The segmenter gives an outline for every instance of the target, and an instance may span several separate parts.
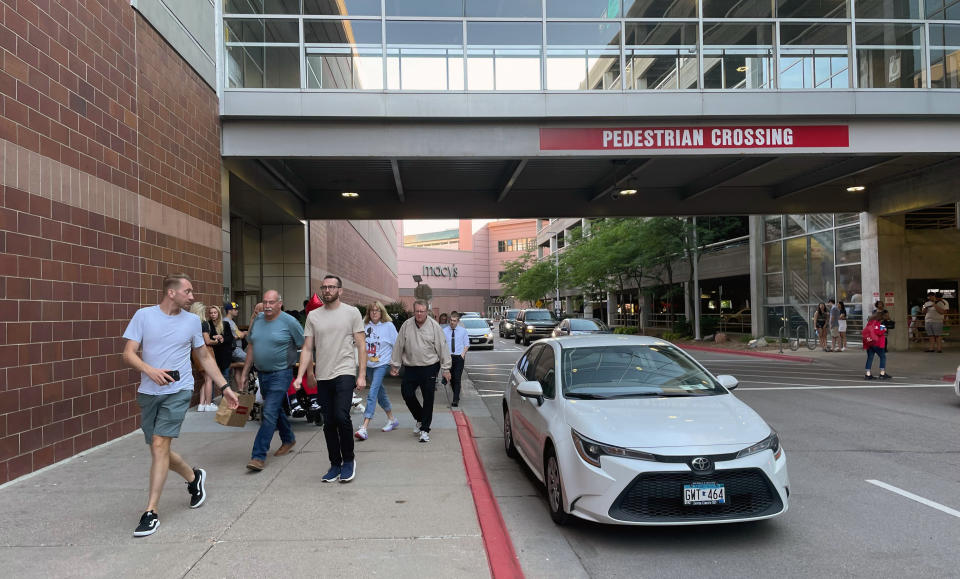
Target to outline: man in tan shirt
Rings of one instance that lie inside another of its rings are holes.
[[[353,430],[350,412],[354,389],[361,390],[365,387],[366,345],[362,318],[357,308],[341,302],[342,282],[338,276],[328,275],[322,281],[321,290],[323,306],[312,311],[307,316],[304,329],[304,340],[295,387],[299,389],[312,360],[316,359],[315,372],[319,397],[324,415],[324,432],[331,468],[322,478],[323,482],[350,482],[356,475]]]
[[[451,353],[439,323],[427,316],[427,302],[418,299],[414,304],[414,317],[405,321],[398,332],[391,359],[391,375],[398,376],[401,364],[404,368],[404,374],[401,385],[401,392],[407,406],[417,423],[414,433],[422,443],[429,442],[429,433],[432,419],[437,373],[442,370],[444,378],[450,381]],[[415,393],[419,387],[423,400],[422,406]]]

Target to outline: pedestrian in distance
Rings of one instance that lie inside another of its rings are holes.
[[[840,350],[841,352],[846,350],[847,340],[847,313],[845,305],[843,301],[839,301],[837,305],[840,313],[838,322],[838,326]]]
[[[417,423],[414,432],[422,444],[430,441],[429,433],[431,428],[437,375],[441,371],[444,378],[450,380],[451,357],[449,348],[440,325],[427,315],[428,307],[425,300],[415,300],[414,305],[414,316],[406,320],[400,328],[391,359],[391,375],[395,376],[399,375],[400,367],[404,366],[404,374],[401,385],[401,390],[404,400],[414,419]],[[419,388],[422,398],[422,403],[418,400],[416,392]]]
[[[207,475],[204,469],[190,466],[180,455],[171,449],[172,440],[179,436],[183,420],[192,398],[194,387],[191,358],[209,375],[216,377],[216,383],[231,409],[238,406],[237,396],[219,373],[215,361],[208,353],[203,341],[200,318],[184,310],[194,301],[191,280],[184,274],[172,274],[163,280],[161,303],[137,310],[123,334],[126,341],[122,356],[124,363],[141,373],[141,378],[136,401],[141,410],[141,428],[151,452],[151,463],[147,506],[134,533],[137,538],[153,534],[159,528],[158,505],[168,472],[172,470],[184,478],[190,498],[190,508],[198,508],[205,502]]]
[[[829,299],[827,304],[829,311],[828,323],[831,340],[831,351],[838,352],[840,351],[840,343],[839,338],[840,334],[839,330],[840,310],[836,303],[833,299]]]
[[[827,351],[827,332],[826,328],[829,314],[825,304],[821,301],[818,305],[813,317],[814,324],[818,338],[819,344],[823,351]]]
[[[942,334],[945,315],[949,309],[948,301],[943,298],[941,293],[930,291],[927,296],[927,301],[923,304],[922,312],[925,318],[925,331],[929,340],[929,345],[926,352],[935,352],[942,353]]]
[[[874,356],[879,357],[879,379],[890,379],[893,377],[886,373],[886,336],[887,330],[883,323],[883,313],[879,312],[874,312],[870,317],[862,332],[863,347],[867,352],[867,358],[865,368],[865,374],[864,379],[873,381],[874,377],[871,372]]]
[[[232,352],[232,362],[245,362],[246,354],[242,346],[242,340],[246,338],[247,332],[240,330],[235,320],[239,314],[239,305],[235,302],[226,302],[223,307],[224,318],[224,322],[230,326],[234,339],[234,348]]]
[[[447,313],[446,312],[442,312],[437,319],[438,325],[439,323],[442,327],[449,323],[449,317]]]
[[[879,313],[880,315],[880,321],[887,330],[893,329],[895,323],[891,321],[891,318],[889,312],[885,307],[882,300],[878,300],[874,302],[872,313],[870,314]],[[886,352],[889,344],[885,340],[884,351]]]
[[[461,393],[461,379],[464,368],[466,352],[469,348],[469,337],[465,328],[459,324],[460,314],[456,312],[452,312],[449,317],[449,324],[442,327],[446,341],[450,346],[451,360],[450,383],[453,394],[451,405],[454,408],[458,407]],[[446,385],[446,379],[442,382]]]
[[[193,365],[193,370],[202,381],[197,408],[198,412],[208,411],[212,403],[213,376],[204,371],[203,368],[194,362]],[[201,329],[205,326],[207,319],[206,315],[207,307],[201,302],[195,302],[189,306],[189,312],[197,316],[201,321]],[[205,345],[208,349],[208,353],[212,354],[212,352],[205,340]]]
[[[921,340],[919,334],[919,328],[920,324],[922,307],[919,303],[914,303],[910,310],[909,333],[910,342],[919,343]]]
[[[205,320],[202,326],[205,344],[212,349],[216,363],[222,375],[228,382],[232,382],[231,368],[234,339],[230,325],[225,322],[218,305],[210,305],[205,308]],[[209,391],[207,397],[208,404],[204,411],[217,411],[217,406],[213,403]],[[198,407],[198,411],[201,411],[202,402]]]
[[[327,275],[322,279],[321,294],[323,306],[310,312],[307,317],[304,330],[304,340],[297,377],[294,383],[295,388],[300,388],[308,367],[313,363],[324,419],[323,428],[330,466],[322,481],[348,483],[356,477],[353,428],[350,413],[354,390],[362,391],[366,384],[365,371],[367,364],[366,346],[362,316],[357,308],[341,301],[342,279],[334,275]]]
[[[365,374],[369,388],[363,423],[354,435],[357,440],[367,440],[368,436],[367,428],[375,414],[377,403],[386,412],[387,421],[381,431],[389,432],[397,428],[399,422],[392,413],[392,406],[383,383],[383,379],[388,371],[394,345],[398,334],[391,317],[381,302],[377,301],[368,306],[364,321],[364,330],[367,358]]]
[[[258,373],[260,390],[263,399],[261,423],[255,439],[247,469],[258,473],[265,468],[265,462],[274,434],[279,431],[281,445],[273,456],[282,456],[288,454],[296,442],[288,417],[281,409],[294,374],[292,368],[297,358],[297,351],[304,343],[304,330],[295,318],[282,311],[282,297],[277,290],[267,290],[263,297],[263,312],[257,315],[251,323],[248,333],[247,357],[241,373],[241,383],[246,384],[251,368],[256,367]]]

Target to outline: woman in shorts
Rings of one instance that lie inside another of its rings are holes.
[[[819,344],[822,350],[826,351],[827,345],[827,332],[826,327],[829,316],[825,303],[821,302],[818,305],[813,317],[815,329],[819,340]]]
[[[847,342],[847,315],[844,302],[840,300],[837,305],[840,313],[838,324],[839,340],[840,351],[845,351]]]

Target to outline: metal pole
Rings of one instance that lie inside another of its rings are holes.
[[[692,218],[693,229],[692,233],[693,245],[692,263],[694,282],[693,292],[694,296],[694,336],[697,341],[702,339],[700,318],[701,316],[701,306],[698,263],[698,240],[696,224],[696,217]]]
[[[555,254],[555,266],[556,282],[555,280],[556,294],[554,308],[555,313],[559,314],[559,305],[560,301],[559,286],[559,245]]]

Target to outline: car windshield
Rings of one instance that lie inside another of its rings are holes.
[[[489,330],[489,326],[483,319],[477,318],[463,318],[460,322],[465,328],[470,329],[482,329]]]
[[[556,319],[552,313],[548,311],[528,311],[525,316],[524,321],[555,321]]]
[[[673,345],[625,345],[569,348],[562,351],[562,390],[565,398],[604,399],[651,396],[662,397],[699,396],[719,395],[727,393],[713,377],[699,367],[685,354]]]
[[[519,310],[507,310],[505,313],[504,318],[508,320],[515,320],[519,312]]]
[[[574,318],[570,320],[570,329],[573,331],[600,331],[607,330],[603,323],[596,320],[588,319],[582,319]]]

